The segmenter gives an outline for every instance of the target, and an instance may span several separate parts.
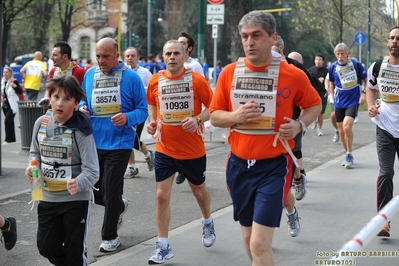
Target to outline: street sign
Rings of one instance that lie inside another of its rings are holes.
[[[357,45],[361,45],[365,44],[365,43],[367,39],[366,34],[364,33],[365,32],[359,31],[354,34],[354,40]]]
[[[216,14],[208,14],[207,17],[207,25],[211,25],[218,24],[223,25],[224,23],[224,15]]]
[[[223,4],[215,5],[217,4],[208,4],[207,7],[207,15],[206,24],[208,25],[212,25],[216,24],[223,25],[224,23],[224,17],[225,5]]]
[[[225,0],[209,0],[207,1],[211,4],[220,4]]]
[[[224,4],[216,5],[208,4],[207,7],[207,14],[223,14],[224,16],[225,6]]]
[[[214,38],[214,39],[218,37],[218,26],[219,25],[216,24],[212,25],[212,38]]]

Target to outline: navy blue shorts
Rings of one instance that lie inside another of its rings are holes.
[[[253,222],[270,227],[279,227],[283,208],[285,201],[290,190],[294,168],[294,164],[292,158],[287,154],[279,156],[275,158],[257,161],[253,160],[243,160],[231,153],[228,160],[226,173],[227,177],[227,185],[233,202],[234,214],[234,220],[239,221],[242,226],[252,226]]]
[[[205,182],[206,170],[206,154],[202,157],[194,159],[183,160],[175,159],[169,156],[162,153],[156,152],[155,154],[154,163],[155,175],[156,183],[167,179],[173,175],[177,172],[183,172],[185,176],[188,181],[195,185],[200,185]]]

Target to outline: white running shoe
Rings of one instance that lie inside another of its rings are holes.
[[[126,199],[122,199],[124,204],[124,209],[122,213],[120,215],[118,220],[117,229],[118,230],[122,227],[123,223],[123,214],[125,214],[129,206],[129,201]]]
[[[153,251],[150,258],[148,262],[149,265],[162,264],[166,261],[164,260],[168,260],[174,257],[174,255],[171,248],[169,244],[165,248],[163,245],[160,241],[157,241],[155,250]]]
[[[291,237],[295,237],[299,235],[301,231],[301,227],[298,214],[296,207],[294,207],[295,213],[290,215],[286,214],[288,219],[287,223],[288,225],[288,230]]]
[[[116,238],[112,240],[106,240],[102,241],[101,245],[99,247],[100,252],[111,252],[116,250],[121,244],[119,237]]]
[[[202,242],[205,247],[211,247],[214,243],[216,239],[216,236],[214,228],[214,222],[211,223],[206,225],[203,224]]]

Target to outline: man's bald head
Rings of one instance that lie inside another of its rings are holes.
[[[115,48],[115,53],[118,53],[118,46],[117,42],[113,39],[108,37],[104,38],[102,38],[102,39],[98,41],[96,46],[99,47],[103,48],[104,47],[108,47],[113,46],[114,50]]]
[[[98,42],[96,46],[96,54],[97,62],[99,67],[104,73],[108,73],[113,69],[119,66],[118,58],[119,60],[118,46],[115,40],[107,37],[100,40]]]
[[[301,54],[297,52],[291,52],[288,56],[288,58],[294,59],[295,60],[302,64],[303,64],[303,59]]]
[[[34,59],[37,60],[42,60],[42,53],[40,51],[36,51],[34,54]]]

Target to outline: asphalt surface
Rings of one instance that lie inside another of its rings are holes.
[[[368,222],[376,213],[376,203],[375,186],[378,169],[375,147],[375,127],[364,111],[359,116],[359,122],[354,125],[354,148],[355,169],[346,170],[340,164],[344,158],[342,144],[332,142],[333,130],[329,120],[325,120],[323,128],[324,136],[318,137],[316,131],[309,130],[303,140],[304,163],[308,179],[308,193],[305,199],[297,203],[303,231],[297,238],[291,238],[287,231],[286,218],[283,213],[280,229],[276,229],[273,245],[275,255],[276,265],[315,265],[315,261],[326,258],[327,253],[338,250]],[[229,148],[222,135],[225,130],[220,130],[205,134],[208,161],[207,172],[207,185],[212,197],[212,209],[217,237],[215,245],[210,248],[204,248],[201,243],[200,213],[197,204],[186,183],[173,186],[171,207],[172,213],[170,228],[170,243],[175,255],[166,265],[229,265],[238,266],[250,264],[243,247],[240,225],[232,220],[231,200],[226,190],[224,170]],[[103,207],[94,205],[92,209],[88,241],[88,251],[89,263],[94,266],[107,265],[146,265],[156,241],[155,206],[155,184],[153,172],[149,172],[141,154],[136,154],[140,173],[138,178],[125,180],[124,197],[130,200],[130,208],[124,216],[124,224],[119,233],[123,245],[113,254],[105,254],[98,251],[98,247],[101,242],[100,230],[102,225]],[[24,176],[24,171],[27,165],[28,156],[21,152],[18,133],[16,144],[1,145],[0,208],[0,214],[7,216],[15,216],[18,223],[18,240],[14,250],[8,251],[0,247],[0,265],[18,265],[45,266],[51,264],[38,253],[36,246],[37,213],[35,207],[31,212],[30,197],[30,187]],[[365,251],[399,251],[398,216],[391,220],[392,234],[388,240],[374,239]],[[352,265],[398,265],[399,258],[372,258],[368,256],[343,265]],[[2,140],[5,131],[2,127]],[[151,143],[148,148],[153,149]]]

